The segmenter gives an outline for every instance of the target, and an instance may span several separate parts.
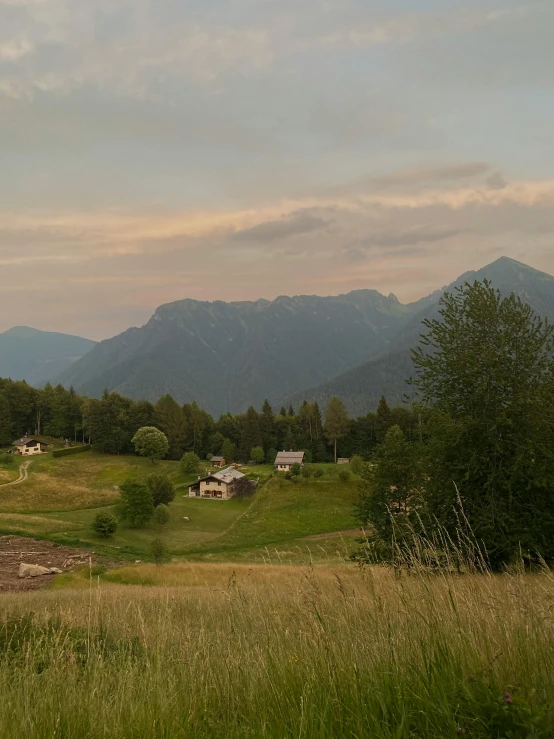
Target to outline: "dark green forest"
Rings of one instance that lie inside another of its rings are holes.
[[[48,384],[42,389],[34,389],[25,382],[0,379],[0,446],[9,446],[15,439],[27,433],[91,444],[98,451],[113,454],[135,453],[132,437],[142,426],[155,426],[165,433],[169,442],[168,458],[178,460],[186,451],[193,451],[201,457],[208,455],[223,455],[230,461],[249,462],[252,448],[262,446],[267,463],[273,463],[276,451],[284,449],[306,450],[308,460],[316,462],[333,461],[333,440],[325,432],[325,409],[320,409],[317,403],[305,403],[295,412],[291,406],[275,414],[267,400],[259,412],[251,406],[246,413],[234,415],[226,414],[215,420],[194,402],[181,406],[168,394],[154,404],[147,401],[135,401],[113,392],[105,392],[100,400],[80,396],[72,389],[66,390],[60,385],[53,387]],[[337,440],[337,454],[346,457],[357,455],[369,460],[373,450],[391,426],[399,425],[410,440],[418,433],[418,415],[405,407],[390,408],[383,397],[377,411],[355,419],[347,418],[347,433]]]

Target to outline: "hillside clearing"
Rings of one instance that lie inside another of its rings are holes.
[[[186,483],[195,480],[195,475],[182,476],[178,462],[163,461],[155,466],[140,457],[86,453],[58,458],[45,455],[32,461],[29,478],[20,484],[0,489],[0,531],[49,538],[59,543],[90,548],[105,554],[142,559],[147,557],[151,539],[162,537],[172,556],[187,559],[217,561],[231,560],[261,562],[284,556],[286,560],[302,563],[330,557],[336,562],[348,555],[352,543],[344,545],[345,540],[305,542],[305,537],[321,536],[351,529],[356,524],[352,516],[357,486],[356,481],[342,482],[328,475],[335,472],[334,465],[323,465],[327,475],[319,481],[300,479],[294,483],[278,476],[261,485],[252,499],[219,501],[188,498]],[[122,526],[111,539],[100,539],[91,532],[92,521],[100,511],[111,511],[119,496],[117,488],[129,475],[144,479],[154,470],[167,472],[177,486],[175,499],[170,506],[170,522],[162,528],[153,523],[137,529]],[[271,466],[261,465],[249,471],[263,483],[274,472]]]

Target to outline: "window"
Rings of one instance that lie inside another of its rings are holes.
[[[218,485],[220,488],[222,483],[219,481],[218,482]]]

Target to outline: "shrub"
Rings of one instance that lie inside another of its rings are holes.
[[[193,452],[186,452],[181,459],[181,469],[184,474],[191,474],[196,473],[200,464],[200,458]]]
[[[155,508],[153,518],[155,523],[161,526],[165,526],[169,522],[170,518],[170,514],[168,506],[163,504],[160,504]]]
[[[70,447],[66,448],[58,449],[52,451],[52,457],[60,457],[79,453],[87,451],[91,449],[91,445],[82,445],[80,446]]]
[[[350,479],[350,471],[347,469],[342,468],[338,473],[338,477],[341,482],[348,482]]]
[[[301,472],[302,476],[307,479],[308,479],[312,476],[313,472],[312,468],[309,466],[304,466]]]
[[[358,455],[352,457],[350,464],[350,468],[353,474],[359,475],[363,472],[364,461],[362,457]]]
[[[148,486],[144,483],[131,478],[125,481],[120,487],[121,498],[117,508],[118,515],[121,520],[127,522],[130,526],[135,527],[143,525],[152,517],[154,510],[152,494]]]
[[[92,524],[92,530],[99,536],[106,538],[114,534],[118,527],[118,522],[114,515],[107,512],[102,512],[97,514]]]
[[[295,477],[300,475],[302,471],[302,466],[298,463],[294,463],[291,467],[290,471],[291,475],[291,476]]]
[[[233,489],[234,493],[234,497],[241,501],[244,497],[249,497],[253,495],[256,489],[256,483],[252,480],[248,479],[246,476],[237,480],[234,485]]]
[[[174,500],[175,496],[175,489],[172,481],[166,473],[159,472],[157,473],[153,473],[147,477],[146,482],[152,494],[152,498],[154,507],[158,507],[162,504],[166,506]]]
[[[158,566],[169,561],[170,559],[169,553],[165,544],[161,539],[157,538],[152,541],[150,545],[150,553],[156,565]]]
[[[324,474],[323,470],[319,467],[316,467],[313,472],[314,478],[319,481],[319,480]]]
[[[13,465],[14,459],[14,455],[12,454],[4,453],[0,453],[0,464],[4,466],[8,466]]]

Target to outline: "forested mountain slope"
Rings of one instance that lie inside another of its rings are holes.
[[[440,298],[444,291],[440,291],[434,294],[432,302],[427,298],[407,306],[414,314],[399,330],[397,335],[391,342],[389,349],[380,356],[338,376],[331,381],[282,399],[283,403],[299,406],[305,398],[310,402],[317,401],[322,408],[335,394],[342,399],[351,415],[357,416],[375,410],[381,395],[385,395],[390,405],[401,403],[406,395],[410,397],[414,390],[405,382],[414,372],[409,349],[416,346],[423,330],[422,319],[438,317]],[[513,292],[530,305],[540,315],[554,321],[554,277],[511,259],[504,257],[479,270],[467,272],[444,290],[451,291],[466,282],[487,279],[505,296]]]
[[[161,306],[144,327],[131,329],[111,339],[101,342],[82,360],[77,362],[58,379],[67,387],[71,384],[81,393],[98,398],[106,387],[133,398],[155,401],[168,392],[181,403],[194,401],[214,415],[245,410],[250,404],[260,407],[266,396],[272,402],[307,387],[316,385],[383,353],[411,316],[412,309],[399,303],[394,296],[385,297],[374,290],[358,290],[345,295],[329,297],[306,296],[280,297],[273,301],[261,300],[254,302],[204,302],[188,299]]]

